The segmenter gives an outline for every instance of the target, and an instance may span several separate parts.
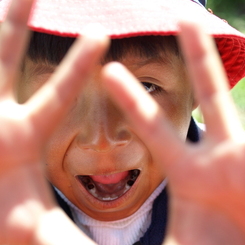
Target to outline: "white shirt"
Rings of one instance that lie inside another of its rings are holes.
[[[163,190],[167,183],[166,178],[156,189],[149,197],[145,202],[135,213],[128,217],[120,220],[112,221],[99,221],[90,217],[83,212],[79,209],[66,198],[63,193],[56,189],[60,196],[67,202],[71,209],[72,214],[75,222],[78,226],[83,231],[96,242],[100,245],[131,245],[140,240],[150,225],[151,223],[152,207],[154,201],[157,197]]]

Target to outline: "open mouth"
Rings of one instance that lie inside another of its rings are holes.
[[[117,199],[126,193],[134,184],[140,173],[140,171],[141,170],[135,169],[133,170],[132,170],[121,173],[109,175],[102,175],[96,176],[90,175],[92,176],[86,175],[78,175],[77,177],[80,182],[86,189],[90,194],[99,200],[104,201],[112,201]]]

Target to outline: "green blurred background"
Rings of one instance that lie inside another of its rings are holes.
[[[245,34],[245,0],[207,0],[207,8],[210,8],[213,12],[213,13],[219,17],[228,21],[228,23]],[[241,121],[245,130],[245,79],[243,79],[232,89],[231,94],[238,109]],[[200,112],[201,111],[197,110],[194,113],[194,115],[198,121],[202,121],[202,117]]]
[[[243,32],[245,32],[245,1],[243,0],[207,0],[207,8],[213,9],[213,13],[223,19],[227,20],[229,24],[233,26]]]

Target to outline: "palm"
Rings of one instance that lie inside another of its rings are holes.
[[[68,224],[67,228],[71,227],[71,235],[74,231],[74,238],[81,235],[56,207],[41,169],[42,151],[46,141],[58,123],[65,114],[89,73],[102,55],[107,45],[107,39],[101,35],[86,37],[83,41],[79,39],[61,64],[59,69],[41,89],[24,104],[20,105],[15,101],[13,92],[17,73],[24,51],[25,44],[28,39],[26,24],[31,6],[33,1],[15,0],[11,6],[6,21],[1,25],[0,42],[0,68],[1,72],[0,97],[0,155],[1,159],[0,176],[0,201],[1,205],[0,216],[0,244],[60,244],[59,240],[65,242],[61,236],[50,236],[49,226],[58,219],[62,219]],[[88,241],[82,235],[79,241]],[[60,226],[59,233],[65,227]],[[54,243],[49,242],[54,239]]]
[[[137,83],[134,78],[121,67],[117,65],[110,65],[104,71],[104,81],[115,100],[124,111],[135,130],[152,152],[159,164],[159,170],[166,174],[169,180],[170,202],[170,213],[167,239],[165,244],[244,244],[245,223],[243,219],[245,215],[245,201],[244,197],[245,189],[245,156],[244,133],[240,124],[233,105],[229,97],[227,86],[224,82],[226,78],[215,48],[211,40],[198,29],[200,28],[189,24],[183,24],[182,46],[185,51],[189,69],[192,75],[194,88],[203,113],[206,125],[206,132],[200,143],[193,145],[189,143],[183,144],[176,136],[171,126],[167,121],[163,111]],[[137,91],[136,95],[131,91]],[[117,76],[121,73],[120,78]]]
[[[171,197],[170,236],[176,237],[176,233],[179,240],[184,240],[179,244],[244,244],[244,220],[243,222],[245,204],[244,199],[245,188],[244,173],[245,168],[244,163],[244,145],[231,142],[221,143],[213,147],[209,147],[202,149],[195,149],[195,157],[187,157],[175,166],[174,173],[170,169],[170,185]]]

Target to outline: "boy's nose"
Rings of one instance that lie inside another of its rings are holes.
[[[80,115],[80,131],[77,139],[79,147],[83,149],[88,149],[93,150],[99,152],[108,152],[117,147],[126,145],[131,141],[132,137],[132,132],[127,124],[123,115],[120,111],[106,94],[100,91],[96,90],[91,90],[87,93],[83,94],[80,110],[81,114]]]

